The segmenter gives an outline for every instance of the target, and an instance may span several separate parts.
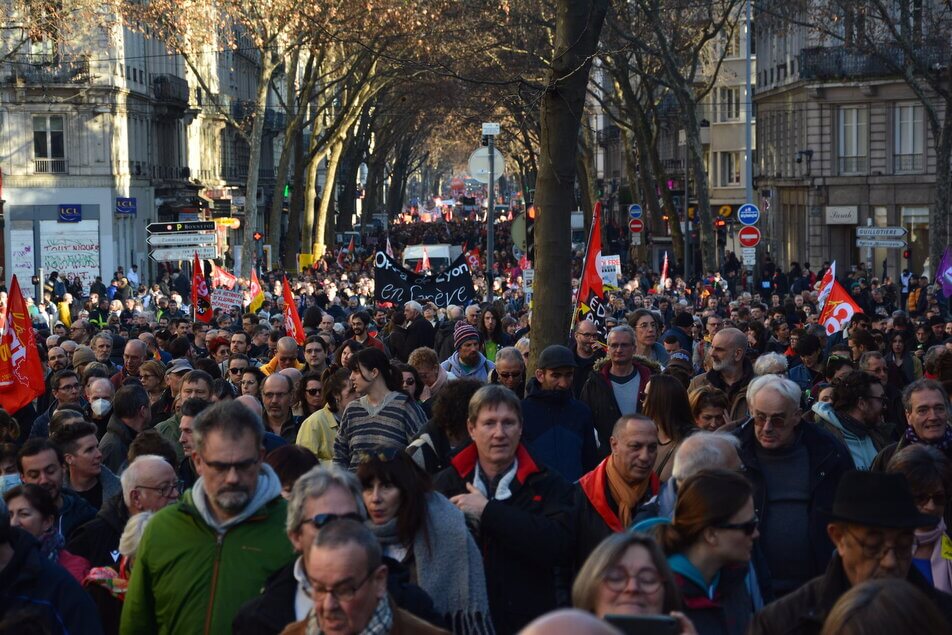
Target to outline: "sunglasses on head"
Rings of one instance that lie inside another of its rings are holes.
[[[383,448],[371,453],[361,453],[359,457],[359,462],[364,463],[377,460],[383,462],[388,462],[393,460],[400,454],[404,452],[404,449],[391,447],[389,448]]]
[[[320,529],[332,522],[338,520],[351,520],[362,523],[363,519],[358,513],[336,514],[330,513],[316,514],[311,520],[317,529]]]

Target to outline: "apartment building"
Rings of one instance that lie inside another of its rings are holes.
[[[86,286],[99,274],[107,281],[117,267],[136,264],[147,279],[157,270],[148,255],[146,227],[151,222],[229,216],[233,197],[243,196],[248,151],[246,145],[215,110],[182,58],[148,35],[119,26],[74,31],[67,42],[46,39],[14,48],[26,36],[14,25],[7,25],[0,36],[1,50],[14,51],[0,67],[0,169],[3,175],[3,278],[8,282],[13,273],[26,282],[39,270],[81,277]],[[253,94],[257,75],[253,56],[211,48],[199,63],[207,64],[206,82],[221,94],[219,102],[239,113]],[[275,125],[262,147],[262,172],[271,175],[271,182],[263,181],[258,200],[267,199],[273,189],[273,138]],[[221,243],[239,244],[240,234],[223,230]]]
[[[823,41],[804,27],[789,24],[772,26],[770,19],[758,20],[757,43],[759,63],[755,103],[758,115],[758,161],[755,167],[757,188],[765,218],[764,242],[776,262],[807,261],[815,267],[822,261],[835,259],[842,269],[864,261],[879,276],[884,270],[895,278],[904,267],[920,273],[928,256],[929,208],[935,197],[935,158],[922,104],[902,78],[895,76],[881,58],[855,51],[840,41]],[[911,258],[903,259],[903,248],[860,248],[856,246],[856,228],[870,224],[877,227],[904,226]]]

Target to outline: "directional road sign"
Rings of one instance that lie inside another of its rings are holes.
[[[738,233],[738,238],[742,247],[756,247],[759,243],[761,239],[761,233],[758,228],[751,226],[744,226]]]
[[[631,204],[628,209],[630,219],[640,219],[643,214],[643,210],[641,205],[637,204]]]
[[[630,230],[632,234],[637,234],[642,232],[644,228],[644,222],[639,219],[631,219],[628,225]]]
[[[744,204],[738,210],[737,215],[738,221],[744,225],[754,225],[760,220],[760,210],[755,204]]]
[[[154,261],[165,262],[184,261],[192,259],[197,252],[198,259],[214,259],[218,257],[217,249],[213,246],[196,246],[192,247],[183,247],[163,248],[155,249],[150,252],[150,256]]]
[[[152,223],[147,226],[147,230],[150,234],[165,233],[182,233],[206,231],[214,231],[216,227],[214,221],[185,221],[181,222],[157,223]]]
[[[489,184],[489,147],[480,147],[471,154],[468,163],[470,176],[481,183]],[[493,154],[494,158],[493,173],[494,178],[498,178],[505,173],[506,169],[504,156],[497,148],[493,148]]]
[[[856,232],[857,238],[901,238],[907,234],[907,230],[903,227],[868,227],[857,227]]]
[[[856,247],[879,248],[905,248],[907,245],[906,241],[895,239],[878,240],[872,239],[856,239]]]
[[[181,246],[215,244],[217,240],[217,235],[213,233],[202,234],[198,233],[174,233],[172,234],[153,234],[148,236],[147,241],[149,245],[156,246]]]

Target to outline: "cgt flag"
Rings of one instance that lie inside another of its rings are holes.
[[[201,262],[198,257],[196,252],[193,259],[193,269],[191,291],[191,301],[195,315],[195,320],[206,323],[212,322],[213,312],[211,304],[211,296],[205,278]]]
[[[825,306],[825,302],[831,293],[835,279],[835,273],[836,263],[834,259],[829,268],[828,268],[820,282],[817,304],[821,312]]]
[[[0,342],[0,404],[7,413],[14,414],[45,392],[43,369],[38,352],[32,323],[15,274],[11,282]]]
[[[214,287],[223,287],[230,290],[234,288],[237,281],[237,277],[215,264],[213,264],[212,282]]]
[[[594,207],[592,224],[578,296],[575,317],[576,322],[587,319],[594,323],[598,331],[598,341],[605,344],[607,337],[604,286],[600,273],[601,241],[600,219],[601,213],[601,203],[597,202]]]
[[[855,313],[861,313],[862,309],[852,298],[839,282],[834,279],[830,292],[818,320],[829,336],[844,329]]]
[[[303,325],[286,276],[284,276],[282,282],[282,291],[284,302],[284,324],[287,335],[294,338],[298,345],[304,346],[305,340],[305,335]]]
[[[265,299],[264,293],[259,280],[257,276],[256,271],[252,268],[249,293],[250,297],[249,311],[252,313],[257,313]]]

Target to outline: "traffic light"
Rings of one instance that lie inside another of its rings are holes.
[[[484,148],[489,146],[489,135],[483,135],[481,140],[481,144]]]
[[[714,220],[714,225],[716,229],[724,229],[726,226],[726,220],[723,218],[718,218]]]
[[[253,237],[255,241],[261,241],[263,238],[263,234],[260,232],[256,231],[255,233],[254,231]]]
[[[905,249],[902,254],[904,259],[909,260],[911,257],[911,250],[909,249]]]
[[[534,247],[534,225],[536,214],[535,206],[529,206],[526,215],[526,246],[527,258],[530,262],[534,262]]]

